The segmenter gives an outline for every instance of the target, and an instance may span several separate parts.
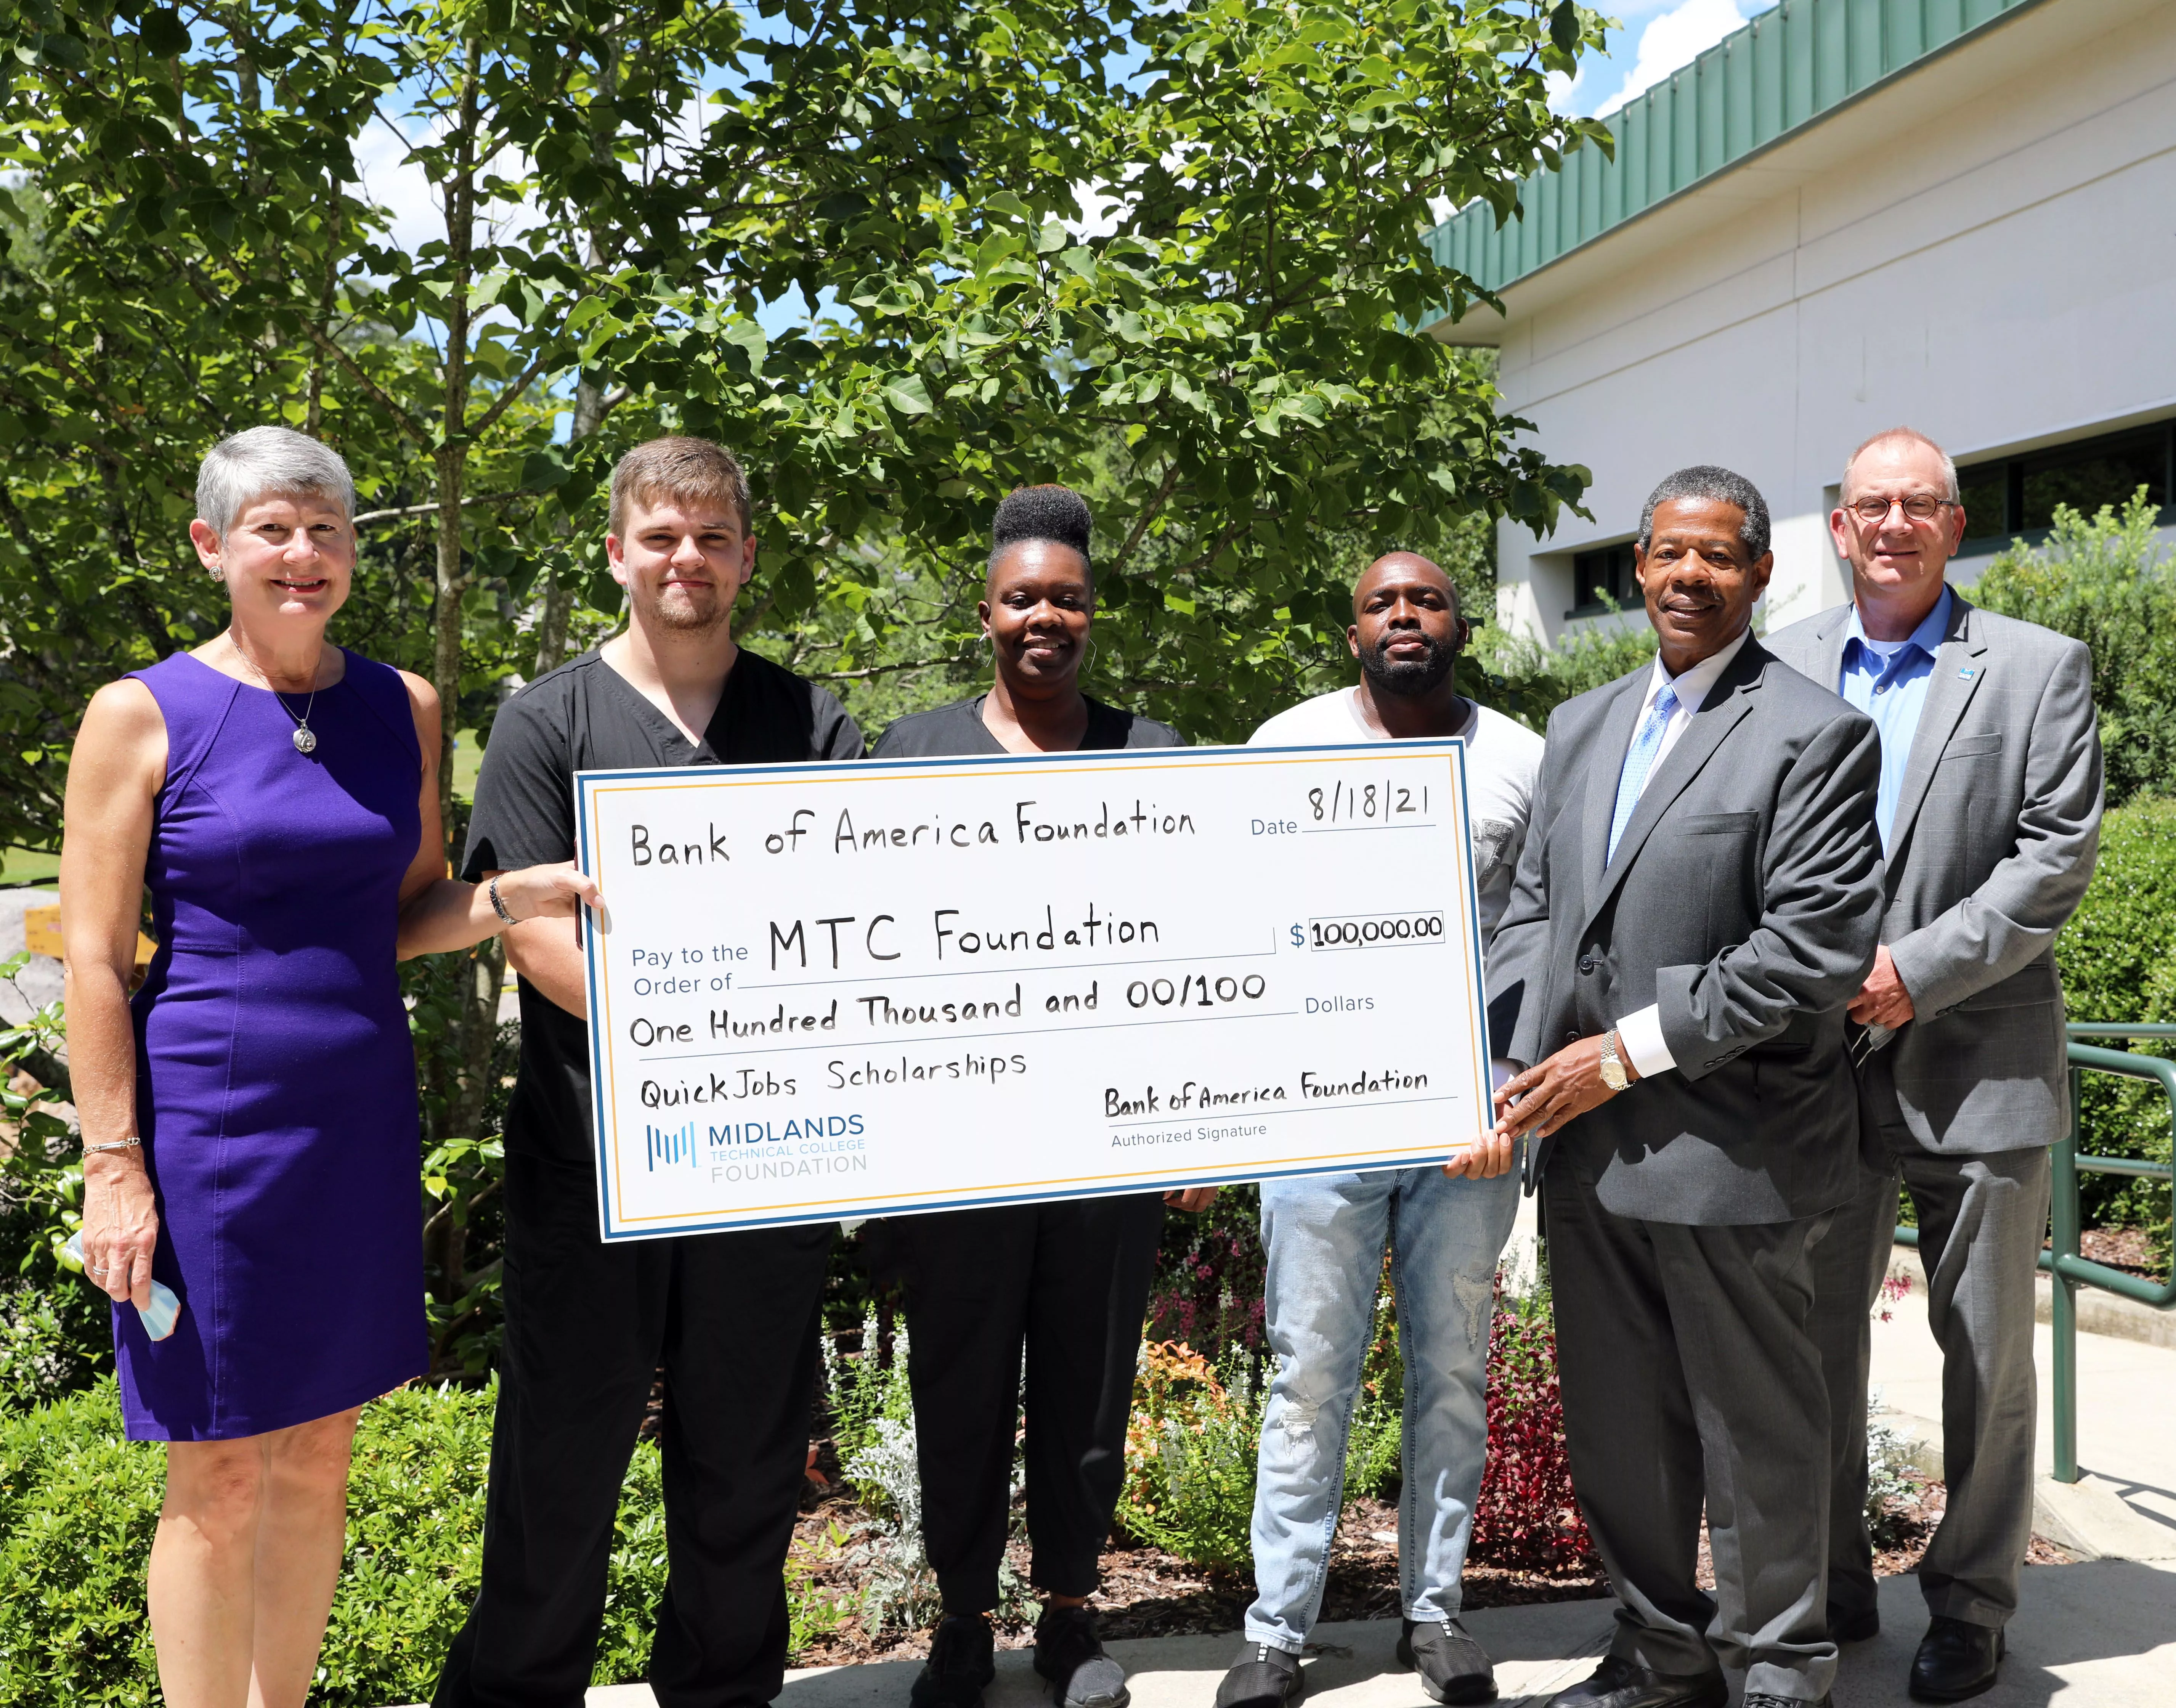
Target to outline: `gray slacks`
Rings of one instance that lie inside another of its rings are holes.
[[[1816,1301],[1813,1320],[1831,1400],[1831,1494],[1827,1602],[1839,1618],[1872,1609],[1876,1593],[1864,1511],[1868,1479],[1866,1422],[1872,1313],[1890,1258],[1901,1180],[1916,1204],[1930,1329],[1943,1357],[1942,1412],[1946,1509],[1918,1570],[1928,1612],[1992,1628],[2002,1626],[2017,1608],[2019,1575],[2031,1534],[2037,1385],[2033,1354],[2035,1268],[2048,1224],[2051,1183],[2049,1150],[2038,1147],[1977,1156],[1942,1156],[1916,1150],[1896,1156],[1897,1172],[1863,1175],[1861,1189],[1814,1252]]]
[[[1546,1223],[1567,1441],[1575,1492],[1620,1602],[1613,1652],[1674,1678],[1713,1674],[1720,1666],[1747,1668],[1746,1690],[1813,1702],[1831,1690],[1837,1664],[1822,1608],[1828,1471],[1826,1392],[1807,1321],[1813,1298],[1811,1252],[1828,1216],[1754,1226],[1686,1226],[1621,1218],[1602,1208],[1580,1158],[1561,1153],[1545,1177]],[[1705,1507],[1717,1586],[1712,1597],[1696,1586],[1699,1531]]]

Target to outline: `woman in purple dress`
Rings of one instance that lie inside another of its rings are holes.
[[[150,1567],[150,1613],[165,1697],[176,1708],[301,1708],[312,1677],[342,1553],[349,1450],[361,1405],[427,1370],[416,1078],[395,961],[473,944],[518,918],[569,912],[596,892],[570,865],[533,868],[476,887],[447,878],[438,803],[440,707],[427,683],[327,642],[325,628],[348,594],[355,558],[352,481],[336,454],[288,429],[262,427],[222,442],[203,462],[191,537],[202,562],[230,594],[231,626],[212,642],[105,687],[90,704],[70,765],[61,880],[73,1076],[84,1144],[85,1270],[112,1297],[120,1384],[130,1439],[167,1441],[167,1487]],[[160,946],[139,993],[128,997],[139,909],[148,887]],[[140,1317],[155,1278],[181,1300],[173,1331],[155,1341]]]

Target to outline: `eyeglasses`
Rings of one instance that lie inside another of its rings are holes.
[[[1901,506],[1906,516],[1913,522],[1926,522],[1934,519],[1941,508],[1956,506],[1956,502],[1922,494],[1899,498],[1864,498],[1853,502],[1848,506],[1863,522],[1877,525],[1886,520],[1892,507]]]

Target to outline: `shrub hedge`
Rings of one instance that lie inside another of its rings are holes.
[[[2122,509],[2105,506],[2090,519],[2067,507],[2058,507],[2048,537],[2037,547],[2017,541],[1993,558],[1972,590],[1971,598],[1988,609],[2044,626],[2086,643],[2092,658],[2092,690],[2106,757],[2108,799],[2119,805],[2144,792],[2168,791],[2176,764],[2176,561],[2158,538],[2158,512],[2142,487]]]
[[[2097,873],[2078,911],[2057,941],[2056,952],[2071,1020],[2176,1024],[2176,800],[2143,795],[2106,814]],[[2159,1086],[2087,1073],[2081,1103],[2086,1151],[2168,1163],[2171,1156],[2168,1104]],[[2168,1263],[2169,1187],[2162,1182],[2092,1173],[2081,1178],[2086,1226],[2140,1225],[2153,1232],[2161,1263]],[[2141,1041],[2131,1047],[2141,1052],[2176,1057],[2176,1044]]]
[[[0,1423],[0,1702],[27,1708],[129,1708],[164,1700],[158,1686],[144,1606],[144,1575],[163,1489],[163,1452],[123,1440],[117,1390],[112,1379]],[[335,1708],[428,1700],[439,1663],[474,1592],[479,1566],[493,1392],[446,1388],[405,1390],[366,1407],[356,1445],[346,1553],[311,1701]],[[640,1678],[648,1652],[650,1617],[666,1573],[658,1452],[647,1441],[638,1445],[617,1518],[604,1627],[592,1682],[601,1684]]]

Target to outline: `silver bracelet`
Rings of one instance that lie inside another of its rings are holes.
[[[509,912],[501,899],[498,889],[498,877],[495,874],[491,879],[488,885],[488,896],[495,914],[503,924],[510,926],[520,922]]]
[[[139,1147],[143,1142],[140,1137],[132,1136],[117,1140],[85,1145],[84,1149],[85,1154],[115,1151]]]

